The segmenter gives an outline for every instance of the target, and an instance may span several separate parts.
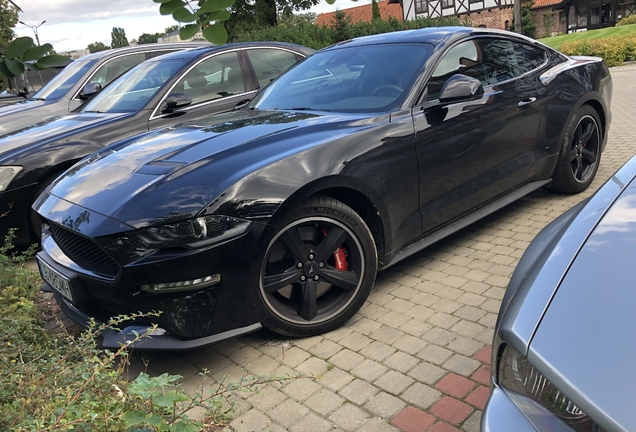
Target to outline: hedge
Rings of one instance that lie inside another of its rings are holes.
[[[564,42],[561,47],[561,52],[568,55],[598,56],[602,58],[608,66],[616,66],[621,64],[626,61],[631,61],[636,60],[636,36],[630,36],[621,38],[604,38],[588,40],[583,40],[568,42]]]

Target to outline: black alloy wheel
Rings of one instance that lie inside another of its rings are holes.
[[[336,200],[326,197],[314,197],[302,203],[301,208],[284,219],[281,229],[273,236],[265,253],[259,278],[260,297],[265,318],[263,324],[276,332],[294,336],[306,336],[322,333],[339,327],[358,311],[366,299],[374,282],[377,268],[377,254],[371,233],[364,222],[351,208]]]
[[[586,189],[594,179],[600,163],[602,139],[598,114],[590,105],[584,105],[575,115],[571,121],[566,132],[563,145],[554,175],[553,188],[558,191],[569,193],[577,193]]]

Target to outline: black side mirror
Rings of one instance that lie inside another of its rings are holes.
[[[480,81],[475,78],[460,74],[455,74],[448,79],[442,88],[440,93],[439,100],[443,103],[460,101],[471,100],[479,98],[484,94],[483,86]]]
[[[164,113],[173,113],[179,109],[192,104],[192,98],[188,95],[184,93],[170,93],[167,97],[161,112]]]
[[[102,87],[100,84],[95,82],[96,83],[87,83],[84,87],[82,91],[79,96],[81,100],[86,100],[92,97],[96,94],[101,91]]]

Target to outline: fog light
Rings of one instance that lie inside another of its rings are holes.
[[[220,282],[221,278],[220,273],[208,276],[191,280],[176,282],[162,283],[146,285],[141,285],[141,290],[147,292],[153,292],[155,293],[160,292],[181,291],[199,289],[217,284]]]

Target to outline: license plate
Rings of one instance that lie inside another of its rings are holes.
[[[39,259],[37,260],[42,278],[53,288],[61,294],[68,299],[72,301],[73,299],[70,283],[68,278],[60,274],[49,266],[47,263]]]

